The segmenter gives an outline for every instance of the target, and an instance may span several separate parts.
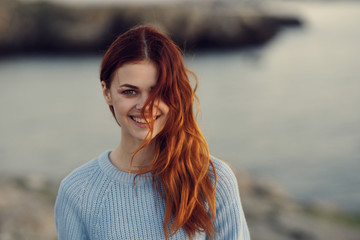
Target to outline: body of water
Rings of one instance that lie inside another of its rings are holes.
[[[327,3],[291,3],[291,7],[298,10],[305,20],[305,26],[301,29],[286,30],[266,46],[256,49],[237,51],[200,53],[186,57],[186,65],[199,76],[199,95],[202,110],[199,121],[213,154],[260,177],[277,182],[291,195],[301,201],[321,199],[337,203],[345,209],[360,211],[360,100],[360,31],[358,27],[360,20],[360,3]],[[0,171],[18,174],[40,173],[59,179],[76,167],[88,161],[105,150],[113,148],[118,144],[120,132],[103,99],[98,78],[101,57],[24,57],[1,60],[0,65],[0,76],[1,80],[0,99],[1,116],[0,121]]]

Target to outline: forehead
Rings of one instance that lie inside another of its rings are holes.
[[[129,63],[125,64],[118,68],[115,72],[113,82],[119,85],[128,84],[136,86],[140,88],[146,88],[155,86],[157,82],[158,77],[158,73],[157,66],[153,62],[149,61],[141,61],[143,62]]]

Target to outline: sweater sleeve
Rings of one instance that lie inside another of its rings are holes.
[[[236,177],[230,167],[225,163],[219,160],[214,160],[214,164],[217,171],[216,203],[216,219],[214,225],[217,231],[215,239],[228,240],[250,240],[250,235],[241,203],[237,181]]]
[[[58,236],[58,240],[67,240],[71,239],[84,240],[89,239],[87,233],[81,214],[81,188],[75,184],[71,184],[65,179],[60,186],[58,194],[55,205],[55,219]]]

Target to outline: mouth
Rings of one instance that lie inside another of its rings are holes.
[[[130,116],[131,119],[137,123],[144,124],[146,124],[147,123],[145,119],[146,118],[143,118],[139,116]],[[158,119],[160,116],[159,114],[158,116],[154,116],[153,119],[154,121]],[[151,122],[150,118],[149,120],[148,118],[148,122]]]

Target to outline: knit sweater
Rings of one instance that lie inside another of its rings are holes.
[[[55,217],[59,240],[118,240],[122,239],[153,240],[165,239],[163,228],[165,208],[165,203],[159,193],[155,194],[150,174],[141,175],[134,180],[135,175],[120,171],[110,162],[109,157],[110,151],[106,151],[98,157],[75,170],[64,179],[60,186],[55,206]],[[216,217],[214,224],[217,231],[215,239],[230,240],[250,240],[249,234],[240,199],[236,178],[228,165],[218,159],[211,157],[217,173],[216,202]],[[183,227],[169,239],[174,240],[182,240],[189,239]],[[207,239],[205,233],[198,233],[194,239]]]

